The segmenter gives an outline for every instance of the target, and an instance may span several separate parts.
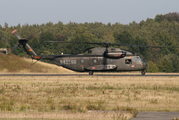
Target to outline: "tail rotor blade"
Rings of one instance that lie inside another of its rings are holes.
[[[29,40],[33,38],[34,36],[35,38],[35,34],[33,33],[25,40]]]
[[[8,52],[13,52],[19,45],[19,43],[17,44],[11,48],[7,49],[10,51]]]
[[[17,32],[17,30],[16,29],[11,32],[20,40],[21,38]]]

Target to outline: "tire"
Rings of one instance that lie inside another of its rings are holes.
[[[143,75],[145,75],[145,71],[144,70],[140,73]]]
[[[89,71],[89,75],[93,75],[93,71]]]

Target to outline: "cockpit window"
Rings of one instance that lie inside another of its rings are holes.
[[[109,63],[112,63],[112,59],[111,60],[110,58]]]
[[[132,60],[130,59],[126,59],[125,62],[125,64],[131,64],[132,62]]]
[[[84,61],[85,60],[81,59],[81,63],[84,63]]]
[[[98,61],[95,59],[92,61],[95,63]]]
[[[92,50],[88,50],[88,53],[92,53]]]

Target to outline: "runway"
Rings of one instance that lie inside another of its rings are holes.
[[[126,75],[126,77],[130,76],[135,77],[166,77],[164,76],[168,77],[172,76],[177,77],[179,77],[179,73],[164,73],[166,74],[162,73],[156,74],[149,73],[145,75],[137,74],[127,74],[129,73],[125,74],[120,74],[120,73],[118,74],[114,73],[116,74],[108,73],[107,74],[103,73],[102,74],[98,73],[93,75],[88,75],[88,73],[84,74],[84,73],[79,74],[81,73],[73,74],[50,74],[46,73],[48,74],[42,73],[37,74],[33,73],[23,73],[25,74],[17,73],[9,73],[11,74],[7,73],[3,74],[0,73],[0,76],[120,76],[118,77],[122,76],[125,77]]]
[[[146,112],[142,111],[144,112],[138,112],[137,116],[135,118],[129,119],[132,120],[178,120],[179,118],[179,112]]]

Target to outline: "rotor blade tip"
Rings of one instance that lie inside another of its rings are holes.
[[[12,31],[13,34],[17,32],[16,28],[15,30]]]
[[[8,50],[11,54],[12,50],[10,47]]]

